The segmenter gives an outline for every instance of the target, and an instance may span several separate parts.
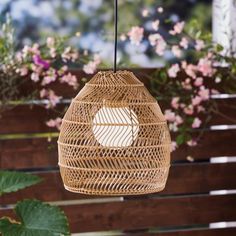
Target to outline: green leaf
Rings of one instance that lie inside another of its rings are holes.
[[[7,218],[2,218],[0,221],[0,232],[5,236],[55,236],[70,235],[69,231],[69,227],[67,219],[64,213],[58,207],[54,206],[41,202],[37,200],[25,200],[20,202],[16,205],[15,210],[16,214],[20,220],[20,222],[13,222]]]
[[[223,51],[224,47],[222,45],[218,44],[216,46],[216,51],[219,52]]]
[[[183,144],[185,140],[185,136],[183,134],[179,134],[176,138],[176,142],[178,146],[179,145]]]
[[[5,194],[3,193],[8,193],[17,191],[38,183],[41,181],[41,178],[37,176],[20,172],[10,171],[0,171],[0,195]]]

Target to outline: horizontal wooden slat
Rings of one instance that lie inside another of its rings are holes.
[[[197,164],[187,164],[175,165],[171,167],[166,189],[162,192],[158,195],[175,194],[180,194],[205,193],[213,190],[232,189],[236,189],[236,163],[226,163],[220,164],[201,163]],[[65,190],[59,173],[55,170],[54,172],[44,173],[37,174],[45,180],[41,184],[13,193],[2,196],[0,200],[0,204],[11,204],[19,200],[26,198],[34,198],[46,201],[54,201],[71,200],[87,198],[87,199],[92,198],[89,196],[71,193]],[[157,196],[154,193],[153,196]]]
[[[46,109],[41,105],[30,106],[28,105],[22,105],[16,107],[13,109],[5,111],[0,119],[0,134],[15,133],[31,133],[56,131],[56,129],[47,127],[45,123],[48,120],[57,117],[62,117],[66,108],[69,105],[61,105],[57,106],[58,112]],[[219,99],[215,101],[218,103],[220,114],[214,114],[209,125],[235,124],[236,124],[236,104],[236,98],[233,99]],[[229,119],[225,118],[229,116]],[[160,103],[160,104],[162,108],[162,104]]]
[[[74,205],[62,206],[69,220],[70,226],[72,232],[88,232],[112,230],[123,230],[142,229],[152,227],[158,227],[181,226],[199,224],[207,224],[213,222],[228,221],[232,221],[236,220],[236,199],[235,195],[209,196],[198,196],[170,198],[163,198],[139,200],[135,200],[120,202],[104,203],[94,204]],[[0,217],[4,215],[13,216],[12,210],[0,210]]]
[[[9,110],[5,111],[0,118],[0,134],[23,133],[36,133],[51,132],[57,130],[54,128],[49,128],[46,124],[47,121],[61,115],[61,114],[51,110],[45,108],[41,105],[30,106],[28,105],[21,105]],[[62,106],[59,106],[59,110],[63,110]]]
[[[18,139],[8,140],[0,140],[0,165],[1,169],[13,169],[34,168],[41,168],[56,167],[58,161],[56,141],[54,138],[53,142],[49,142],[44,138],[34,138],[32,139],[22,139],[16,140]]]
[[[128,236],[235,236],[236,234],[236,228],[225,228],[221,229],[200,229],[188,230],[172,232],[151,233],[143,233],[131,234],[125,235]]]
[[[0,140],[0,167],[3,169],[13,169],[36,168],[41,168],[56,167],[58,162],[57,158],[57,151],[56,138],[49,142],[44,138],[36,138],[32,139],[28,139],[24,139]],[[220,131],[214,131],[206,132],[202,140],[197,147],[192,147],[184,146],[179,148],[172,153],[172,161],[186,160],[187,156],[191,156],[196,159],[206,159],[211,157],[224,156],[236,156],[236,147],[235,143],[236,135],[236,130],[224,130]]]
[[[229,125],[236,124],[236,98],[227,98],[225,99],[217,99],[213,101],[215,101],[217,106],[212,118],[209,123],[209,125]]]
[[[187,157],[190,156],[197,160],[202,159],[211,158],[209,157],[231,156],[235,156],[236,154],[236,147],[235,143],[236,135],[236,130],[231,129],[233,130],[213,130],[205,133],[200,141],[197,146],[193,147],[190,147],[186,145],[183,146],[174,151],[172,155],[172,159],[173,161],[182,160],[186,160]]]

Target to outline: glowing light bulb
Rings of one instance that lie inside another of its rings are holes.
[[[131,146],[134,141],[137,137],[139,129],[139,124],[137,116],[133,110],[126,107],[102,107],[96,114],[93,120],[93,132],[96,139],[102,146],[109,147],[126,147]]]

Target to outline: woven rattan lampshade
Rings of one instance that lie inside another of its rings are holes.
[[[132,72],[124,71],[119,71],[115,73],[111,71],[97,73],[84,87],[73,100],[63,119],[58,142],[59,154],[59,163],[61,175],[66,189],[73,192],[98,195],[130,195],[151,193],[161,191],[165,186],[168,174],[170,163],[170,137],[166,121],[156,101],[150,94],[141,82],[136,78]]]

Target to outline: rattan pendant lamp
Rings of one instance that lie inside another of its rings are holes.
[[[133,195],[146,194],[160,191],[164,189],[168,175],[170,163],[170,137],[167,124],[158,104],[139,80],[135,76],[131,71],[116,71],[117,37],[117,13],[118,11],[117,0],[115,0],[115,39],[114,62],[114,70],[110,71],[98,72],[84,87],[72,101],[63,119],[58,142],[60,172],[66,189],[72,192],[96,195]]]

